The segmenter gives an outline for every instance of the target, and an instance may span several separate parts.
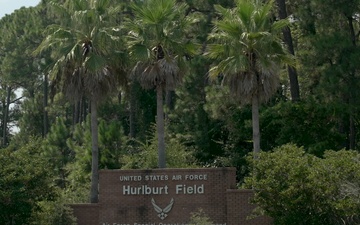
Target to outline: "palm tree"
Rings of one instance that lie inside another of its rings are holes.
[[[137,4],[131,5],[135,17],[128,21],[127,27],[130,30],[128,34],[129,53],[133,60],[137,63],[133,70],[133,74],[138,77],[139,81],[143,88],[148,89],[156,89],[157,97],[157,118],[156,122],[157,126],[159,168],[166,168],[165,149],[165,139],[163,101],[163,94],[165,90],[172,90],[180,83],[185,72],[185,56],[195,53],[195,45],[188,41],[186,37],[186,33],[190,27],[191,21],[185,14],[188,5],[181,3],[176,3],[176,0],[148,0]]]
[[[61,19],[63,24],[57,25],[52,25],[47,28],[49,34],[41,43],[35,53],[39,53],[44,50],[50,49],[55,62],[50,71],[52,82],[60,88],[70,100],[77,102],[85,96],[90,100],[91,110],[92,159],[91,184],[90,201],[94,203],[98,202],[98,136],[97,107],[101,100],[116,87],[116,83],[117,77],[115,72],[119,68],[114,66],[121,64],[121,60],[116,56],[117,52],[113,49],[119,49],[120,42],[119,37],[115,35],[116,30],[111,22],[115,20],[117,12],[113,7],[110,7],[111,0],[69,0],[63,5],[53,2],[51,4],[52,8]]]
[[[255,158],[260,149],[259,107],[261,102],[269,99],[278,88],[279,74],[282,63],[291,63],[291,57],[286,51],[282,43],[277,34],[287,25],[287,20],[272,21],[272,14],[273,0],[263,4],[261,0],[238,0],[234,9],[226,9],[216,4],[215,9],[220,14],[220,19],[214,22],[214,29],[209,39],[215,41],[210,44],[206,53],[210,58],[215,59],[216,65],[213,65],[209,72],[209,76],[213,78],[221,75],[224,81],[228,84],[232,94],[238,99],[241,104],[252,104],[253,146],[254,154]]]

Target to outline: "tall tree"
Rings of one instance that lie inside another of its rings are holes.
[[[288,65],[288,74],[289,78],[290,88],[291,97],[292,101],[296,101],[300,100],[300,93],[298,80],[298,76],[296,68],[294,66]],[[283,39],[286,44],[288,48],[288,50],[292,55],[296,55],[294,50],[292,34],[289,26],[285,26],[287,27],[284,27],[282,32],[283,34]],[[286,1],[284,0],[276,0],[278,8],[278,12],[280,20],[281,19],[285,19],[289,16],[288,15],[286,7]]]
[[[216,60],[216,64],[209,70],[210,77],[214,78],[221,75],[230,88],[231,94],[238,98],[239,102],[243,104],[251,103],[252,107],[253,147],[255,157],[260,150],[259,106],[261,102],[268,100],[277,89],[279,77],[279,73],[282,63],[291,61],[289,55],[282,44],[277,32],[281,31],[288,23],[286,20],[272,21],[272,13],[273,1],[262,4],[262,1],[238,0],[234,9],[227,9],[217,5],[215,8],[220,15],[220,19],[214,22],[215,27],[210,37],[215,43],[209,45],[207,55]]]
[[[194,45],[186,37],[186,33],[190,26],[190,21],[185,14],[188,5],[182,3],[178,3],[174,0],[151,0],[131,5],[136,17],[127,24],[130,31],[128,35],[130,54],[137,63],[133,71],[139,78],[140,84],[146,89],[156,89],[157,97],[157,118],[156,122],[157,126],[158,144],[159,168],[166,168],[165,149],[165,128],[163,102],[163,93],[167,90],[173,90],[181,81],[185,71],[184,61],[186,54],[193,54],[195,51]]]
[[[303,68],[304,72],[308,74],[308,80],[310,84],[310,93],[316,94],[319,104],[326,104],[328,108],[331,108],[338,122],[338,129],[344,136],[343,147],[350,149],[354,149],[359,148],[356,139],[357,135],[359,115],[359,73],[360,69],[358,61],[359,55],[359,23],[357,19],[360,8],[360,0],[331,1],[317,0],[306,4],[302,1],[298,1],[298,9],[295,14],[301,24],[306,24],[301,27],[303,35],[301,41],[301,45],[304,49],[298,57],[304,64]]]
[[[9,123],[11,122],[12,112],[10,105],[20,99],[24,95],[30,98],[34,98],[34,92],[39,85],[42,79],[38,68],[39,66],[39,58],[34,58],[31,54],[38,44],[38,41],[42,39],[41,32],[43,28],[42,22],[35,8],[27,8],[23,7],[13,13],[2,18],[0,23],[1,29],[0,33],[1,37],[0,44],[1,48],[0,61],[1,84],[6,95],[3,107],[2,132],[2,144],[7,146],[9,138]]]
[[[84,0],[69,0],[63,5],[53,2],[51,4],[57,15],[64,19],[63,23],[49,26],[47,30],[49,34],[40,45],[36,52],[51,48],[52,50],[55,63],[51,69],[52,81],[56,83],[72,101],[77,102],[84,96],[90,100],[91,110],[92,159],[92,171],[90,201],[95,204],[98,200],[98,165],[99,161],[98,134],[97,109],[100,101],[116,87],[117,76],[116,72],[121,61],[115,50],[120,50],[120,41],[115,29],[113,22],[117,13],[116,8],[110,6],[111,0],[88,1]],[[117,64],[113,63],[118,60]]]

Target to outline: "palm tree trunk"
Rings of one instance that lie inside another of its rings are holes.
[[[136,99],[137,101],[136,97],[135,82],[131,82],[130,87],[130,114],[129,118],[130,122],[130,138],[135,138],[136,136]]]
[[[98,145],[98,133],[97,112],[97,105],[96,101],[91,101],[91,126],[92,146],[92,166],[91,183],[90,202],[93,203],[97,203],[98,201],[98,182],[99,178],[98,169],[99,156]]]
[[[165,97],[165,101],[167,112],[166,110],[165,117],[166,121],[170,120],[169,119],[169,115],[174,108],[174,101],[175,95],[175,91],[171,90],[167,90],[166,93]]]
[[[43,108],[43,130],[43,137],[45,137],[47,135],[48,131],[48,113],[47,109],[48,103],[48,75],[46,72],[44,75],[44,89]]]
[[[156,123],[157,127],[158,143],[158,164],[159,168],[166,168],[166,164],[165,147],[165,129],[164,118],[163,99],[163,87],[159,84],[156,89],[157,93],[157,119]]]
[[[259,97],[258,95],[254,95],[252,98],[252,118],[253,136],[253,148],[254,158],[256,159],[260,151],[260,137],[259,118]]]

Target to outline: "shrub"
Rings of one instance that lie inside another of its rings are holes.
[[[303,148],[288,144],[277,148],[270,152],[262,152],[255,161],[250,155],[248,158],[249,162],[252,166],[252,174],[245,179],[245,187],[254,189],[255,195],[253,200],[266,214],[274,219],[275,224],[280,225],[319,225],[344,224],[340,221],[350,221],[349,218],[355,218],[360,210],[359,193],[360,167],[360,154],[354,151],[326,151],[323,159],[306,153]]]

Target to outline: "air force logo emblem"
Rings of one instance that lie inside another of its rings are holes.
[[[158,214],[158,217],[162,220],[163,220],[167,217],[169,212],[170,212],[172,208],[174,203],[174,199],[172,198],[169,204],[170,205],[168,205],[163,209],[161,208],[156,204],[154,199],[152,198],[151,202],[155,210]]]

